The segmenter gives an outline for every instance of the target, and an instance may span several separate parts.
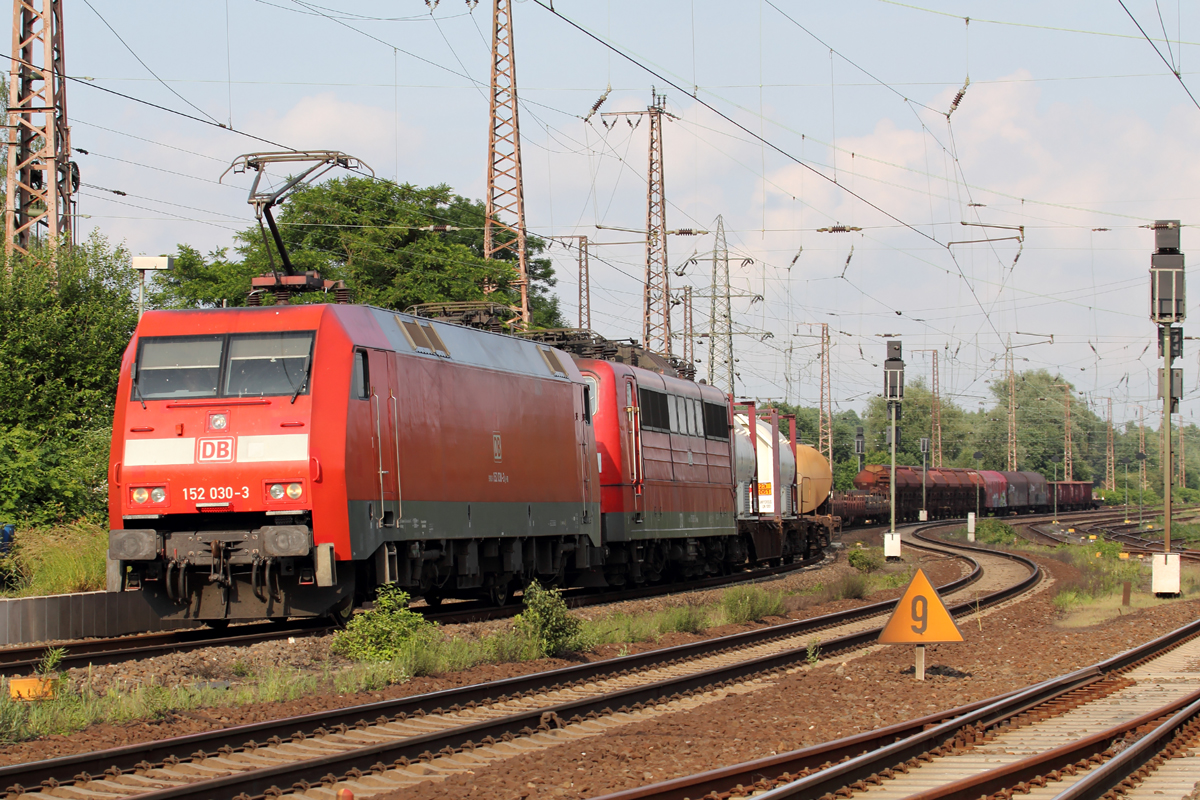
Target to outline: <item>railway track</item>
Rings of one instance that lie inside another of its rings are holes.
[[[800,669],[813,654],[808,645],[819,638],[823,658],[873,643],[896,601],[888,601],[845,612],[631,656],[475,686],[216,731],[101,752],[0,768],[0,784],[12,796],[98,798],[117,794],[150,800],[291,794],[323,798],[344,784],[359,797],[399,788],[522,753],[607,732],[622,725],[757,690],[788,669]],[[952,613],[969,614],[1035,586],[1041,575],[1035,564],[1018,556],[981,550],[971,553],[972,573],[942,588]],[[949,546],[909,540],[908,545],[946,554]]]
[[[59,667],[65,669],[115,663],[210,647],[247,646],[261,642],[295,637],[323,635],[336,629],[327,619],[307,619],[233,626],[223,629],[201,628],[59,643],[67,651]],[[564,597],[569,607],[582,607],[755,581],[821,564],[832,555],[825,553],[792,563],[760,568],[722,576],[715,576],[686,582],[599,593],[587,589],[565,592]],[[475,601],[466,601],[437,607],[419,606],[413,608],[439,624],[454,624],[512,617],[521,610],[519,602],[498,607]],[[8,675],[33,674],[50,644],[0,648],[0,673]]]
[[[678,800],[703,797],[792,799],[830,797],[876,800],[1007,797],[1022,793],[1035,799],[1096,800],[1119,789],[1125,798],[1140,800],[1193,797],[1200,774],[1200,622],[1193,622],[1167,635],[1092,666],[1015,692],[877,730],[771,757],[607,795],[597,800]]]

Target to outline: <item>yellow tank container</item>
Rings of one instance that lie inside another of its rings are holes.
[[[830,464],[816,448],[804,444],[796,445],[796,476],[799,500],[799,513],[811,513],[830,496],[833,481]]]

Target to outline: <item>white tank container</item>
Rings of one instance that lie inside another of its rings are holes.
[[[760,420],[755,427],[757,441],[758,509],[760,514],[774,514],[777,496],[781,504],[780,513],[790,515],[794,513],[792,498],[796,475],[796,461],[786,437],[780,432],[773,444],[770,424]],[[738,515],[742,518],[751,514],[752,506],[750,492],[754,484],[755,455],[750,440],[748,415],[740,414],[734,418],[735,452],[738,486]],[[775,457],[779,457],[779,487],[773,486]]]

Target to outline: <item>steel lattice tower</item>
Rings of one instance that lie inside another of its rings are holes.
[[[671,352],[670,331],[670,298],[666,227],[665,197],[663,165],[662,119],[665,108],[665,95],[652,93],[652,102],[646,112],[650,122],[647,208],[646,279],[644,299],[643,344],[648,350],[669,356]]]
[[[512,29],[511,0],[494,0],[488,168],[488,185],[484,234],[484,256],[491,259],[506,251],[516,254],[521,305],[521,320],[527,326],[529,322],[529,310],[525,212],[524,208],[515,59]],[[497,229],[509,233],[508,241],[498,241]],[[515,220],[515,224],[508,224],[499,218],[502,213]]]
[[[590,303],[590,286],[588,237],[584,235],[564,235],[560,236],[550,237],[556,240],[576,240],[579,249],[578,256],[578,266],[579,286],[578,327],[583,330],[591,330]]]
[[[675,302],[682,305],[683,328],[682,335],[683,343],[681,357],[686,364],[694,364],[694,339],[695,333],[693,323],[693,287],[685,286],[677,290]]]
[[[823,453],[832,468],[833,463],[832,450],[832,415],[830,367],[831,355],[831,343],[828,323],[821,323],[821,348],[820,352],[821,388],[819,423],[818,450]]]
[[[916,350],[912,352],[927,352],[932,355],[931,382],[931,467],[937,469],[942,467],[942,430],[940,418],[940,396],[938,352],[935,348],[925,350]]]
[[[1064,402],[1065,427],[1064,432],[1064,481],[1073,481],[1072,433],[1070,421],[1071,385],[1065,384],[1053,384],[1051,388],[1063,388],[1065,393]]]
[[[1008,471],[1017,471],[1016,397],[1014,359],[1012,355],[1011,336],[1007,340],[1006,353],[1006,374],[1008,385],[1009,404],[1007,426],[1008,424]]]
[[[12,65],[8,112],[9,144],[6,190],[6,255],[28,252],[31,238],[36,238],[35,225],[45,224],[47,240],[52,243],[71,235],[73,210],[72,192],[77,182],[77,169],[70,159],[71,149],[66,107],[62,0],[14,0]]]
[[[1107,451],[1105,488],[1109,490],[1115,490],[1116,486],[1115,477],[1115,453],[1113,419],[1113,402],[1111,396],[1107,398]]]
[[[579,328],[585,330],[591,330],[590,301],[590,279],[588,241],[587,236],[579,236],[578,272],[579,282]]]
[[[728,394],[734,393],[734,372],[730,277],[728,248],[724,230],[723,217],[719,215],[717,219],[713,255],[709,349],[708,381]]]

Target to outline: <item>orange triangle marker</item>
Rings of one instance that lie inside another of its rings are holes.
[[[908,643],[921,645],[935,643],[961,642],[964,638],[936,590],[922,571],[918,569],[888,622],[883,629],[878,639],[878,643]]]

